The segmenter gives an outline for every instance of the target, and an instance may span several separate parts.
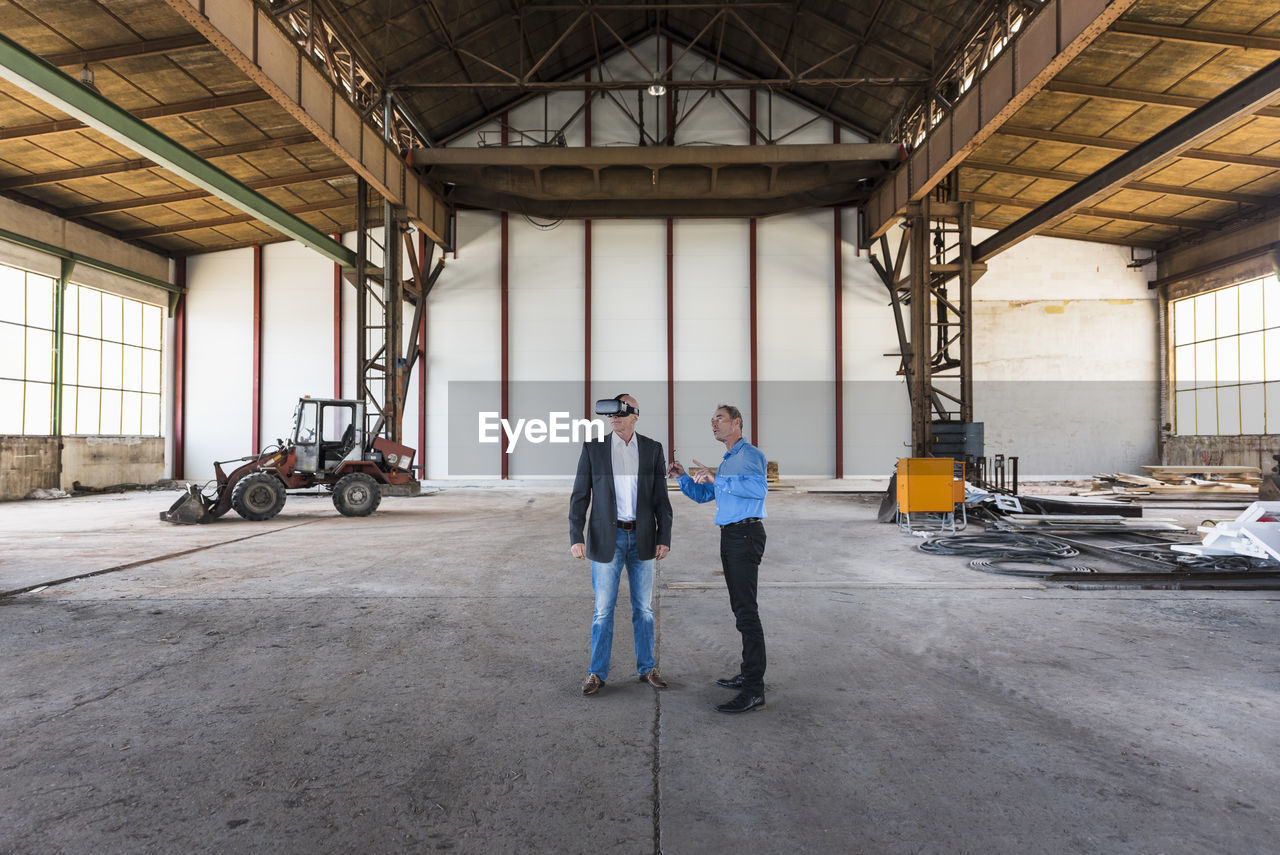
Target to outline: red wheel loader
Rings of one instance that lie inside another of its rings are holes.
[[[344,516],[366,516],[375,511],[384,495],[418,495],[421,487],[411,471],[415,450],[383,438],[366,436],[363,401],[303,397],[295,408],[291,439],[278,441],[256,456],[214,462],[215,475],[211,495],[206,495],[198,485],[190,485],[186,493],[159,517],[163,521],[182,524],[209,523],[233,509],[243,518],[254,521],[268,520],[278,514],[286,501],[287,491],[322,486],[330,490],[335,507]],[[223,463],[241,463],[228,474],[224,471]]]

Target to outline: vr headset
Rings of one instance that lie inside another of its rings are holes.
[[[612,399],[605,399],[597,401],[595,405],[595,413],[599,415],[610,416],[618,416],[622,417],[639,414],[639,410],[628,403],[620,400],[620,396]]]

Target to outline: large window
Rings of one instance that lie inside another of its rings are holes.
[[[47,277],[0,265],[0,434],[51,434],[53,422],[54,365],[54,281]]]
[[[164,313],[160,307],[70,283],[64,296],[61,413],[61,431],[65,434],[161,435],[162,346]],[[51,278],[0,265],[0,434],[50,434],[54,432],[56,282]]]
[[[1173,365],[1175,432],[1181,435],[1227,435],[1280,433],[1280,284],[1274,275],[1171,302],[1174,352]]]

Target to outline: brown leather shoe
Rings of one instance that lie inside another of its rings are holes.
[[[668,684],[661,676],[657,668],[653,668],[645,674],[640,676],[638,679],[643,682],[646,682],[653,687],[659,689],[663,689],[667,688]]]
[[[582,695],[589,696],[596,694],[606,683],[593,673],[588,675],[582,686]]]

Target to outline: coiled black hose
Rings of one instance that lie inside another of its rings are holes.
[[[1008,532],[988,532],[980,534],[953,535],[932,538],[919,543],[919,550],[932,554],[965,555],[983,559],[1034,561],[1046,561],[1071,557],[1078,554],[1078,550],[1064,542],[1047,536]]]

